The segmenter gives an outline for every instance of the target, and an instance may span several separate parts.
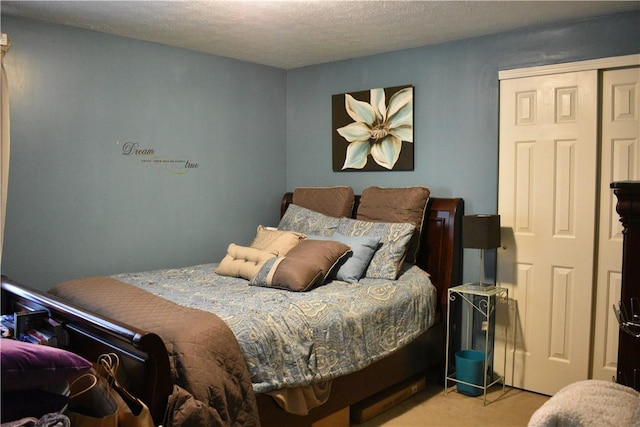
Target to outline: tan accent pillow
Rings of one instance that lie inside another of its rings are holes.
[[[266,261],[277,256],[274,253],[253,248],[240,246],[232,243],[228,246],[227,253],[220,263],[216,271],[217,274],[225,276],[240,277],[251,281],[258,273]]]
[[[333,269],[350,250],[349,246],[338,242],[323,240],[304,240],[290,251],[286,257],[279,257],[268,260],[251,282],[252,285],[282,289],[299,292],[309,290],[324,282]]]
[[[292,203],[302,207],[334,217],[338,218],[343,217],[351,217],[355,198],[354,193],[352,188],[347,186],[336,186],[334,187],[298,187],[294,189]]]
[[[278,256],[285,256],[289,250],[306,238],[304,234],[296,232],[280,230],[269,228],[259,225],[257,228],[257,234],[249,246],[256,249],[265,250],[273,253]]]
[[[429,187],[416,186],[414,187],[392,188],[370,187],[363,190],[357,212],[356,219],[366,221],[398,223],[409,223],[414,225],[416,229],[408,244],[407,249],[406,262],[415,263],[420,241],[421,228],[430,194]]]

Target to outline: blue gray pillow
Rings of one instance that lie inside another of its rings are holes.
[[[327,236],[313,235],[308,236],[309,239],[329,239],[346,244],[351,247],[351,252],[347,254],[332,276],[333,279],[344,281],[352,283],[359,281],[363,276],[375,252],[378,248],[380,244],[380,239],[376,237],[356,236],[346,236],[336,232],[332,236],[328,237]]]
[[[353,237],[356,236],[360,237],[377,238],[381,241],[380,247],[374,254],[365,272],[365,278],[374,278],[395,280],[404,262],[408,243],[415,229],[414,224],[404,223],[395,223],[373,222],[364,221],[346,218],[341,218],[335,233]]]

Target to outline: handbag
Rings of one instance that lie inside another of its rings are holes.
[[[105,383],[92,373],[87,373],[78,377],[70,384],[69,391],[69,403],[65,413],[74,427],[118,427],[118,422],[117,415],[118,407],[117,403],[109,391]]]
[[[146,404],[131,394],[118,380],[116,375],[119,367],[119,359],[116,353],[108,353],[100,356],[91,373],[83,374],[70,384],[70,399],[66,414],[71,421],[71,426],[86,427],[154,427],[153,419]]]
[[[117,354],[113,353],[110,353],[101,355],[95,368],[98,373],[106,382],[110,388],[111,395],[117,403],[117,418],[119,427],[154,427],[154,423],[148,406],[138,398],[131,394],[117,379],[117,373],[119,366],[119,358]]]

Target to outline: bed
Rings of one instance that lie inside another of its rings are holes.
[[[370,237],[370,224],[406,224],[404,219],[387,217],[392,210],[416,196],[416,188],[388,189],[369,187],[358,197],[347,187],[298,189],[282,196],[279,230],[259,228],[251,245],[229,243],[226,258],[213,264],[75,280],[57,286],[49,293],[39,292],[2,277],[3,311],[42,307],[66,324],[69,348],[91,360],[108,350],[120,353],[130,388],[148,404],[157,423],[165,419],[165,412],[189,398],[197,407],[222,406],[215,421],[221,424],[311,426],[348,412],[349,407],[389,388],[433,370],[432,381],[442,374],[444,348],[442,315],[446,308],[448,287],[461,282],[460,220],[463,213],[463,201],[458,198],[434,198],[419,187],[417,198],[425,201],[411,234],[393,225],[386,232],[392,247],[382,264],[371,261],[362,280],[337,279],[323,270],[310,281],[306,272],[301,280],[302,288],[284,290],[293,276],[284,274],[292,268],[297,279],[306,256],[292,253],[305,245],[298,244],[285,255],[256,262],[252,250],[261,233],[281,232],[298,233],[301,225],[306,247],[318,248],[338,235],[350,239]],[[423,296],[393,313],[375,308],[372,314],[360,308],[372,304],[371,299],[388,300],[417,289]],[[205,344],[227,348],[226,342],[237,342],[246,363],[246,370],[239,369],[234,344],[230,350],[216,348],[217,370],[202,368],[201,360]],[[352,304],[341,321],[322,326],[326,301],[342,300]],[[290,360],[263,349],[247,350],[261,333],[295,355]],[[210,278],[221,275],[227,296],[222,303],[220,297],[200,297]],[[392,243],[404,240],[407,248],[393,273],[381,269],[369,272],[373,265],[388,265],[387,258],[397,256]],[[270,313],[269,319],[248,322],[230,309],[234,306],[254,319],[256,305]],[[284,337],[271,336],[272,325],[304,324],[303,332],[285,331]],[[381,333],[365,331],[362,324],[374,323],[383,318],[388,327]],[[230,256],[238,278],[219,273]],[[277,318],[279,304],[296,307],[297,313]],[[353,349],[376,346],[381,348],[364,355]],[[216,318],[226,325],[210,330],[208,322]],[[344,324],[356,323],[356,335],[348,335]],[[261,267],[243,273],[248,259]],[[203,311],[202,302],[216,307],[217,314]],[[374,260],[387,246],[382,241],[374,252]],[[284,378],[272,378],[274,371],[288,371]],[[311,320],[300,316],[311,312],[317,315]],[[401,327],[403,320],[421,324]],[[186,392],[176,402],[176,389]],[[178,324],[185,319],[196,328]],[[297,344],[301,335],[310,341]],[[371,334],[380,334],[378,345]],[[325,332],[313,337],[307,335],[317,331]],[[327,265],[342,264],[335,259]],[[247,277],[254,278],[247,287]],[[252,418],[254,410],[260,420]]]

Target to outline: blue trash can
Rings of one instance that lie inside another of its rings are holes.
[[[456,379],[483,387],[484,385],[484,371],[485,353],[474,350],[462,350],[455,353],[456,371]],[[457,383],[457,391],[468,396],[478,396],[483,394],[483,389],[470,386],[465,384]]]

